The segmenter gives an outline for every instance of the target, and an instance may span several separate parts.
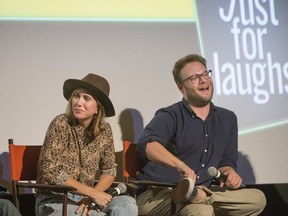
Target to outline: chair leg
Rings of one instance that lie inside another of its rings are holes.
[[[176,205],[173,201],[173,199],[171,199],[171,216],[177,215],[176,214]]]
[[[19,194],[17,186],[15,181],[12,181],[12,187],[13,201],[16,208],[20,211],[20,207],[19,198],[18,199]]]
[[[67,216],[67,192],[66,190],[63,194],[63,203],[62,212],[62,216]]]

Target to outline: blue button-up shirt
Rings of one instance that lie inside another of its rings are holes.
[[[175,168],[173,168],[154,163],[148,160],[145,154],[145,150],[147,142],[157,141],[163,145],[169,151],[194,170],[197,176],[196,184],[201,185],[210,186],[212,182],[212,178],[206,173],[210,166],[216,167],[229,166],[236,169],[238,157],[238,134],[237,117],[233,112],[226,109],[215,106],[211,102],[211,108],[208,116],[204,121],[196,115],[185,100],[183,100],[168,107],[158,110],[149,124],[145,127],[144,131],[137,144],[137,150],[146,163],[142,171],[138,175],[137,179],[176,183],[182,178]]]

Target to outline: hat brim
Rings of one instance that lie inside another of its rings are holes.
[[[97,99],[103,106],[107,117],[110,117],[115,115],[115,112],[114,107],[111,101],[100,89],[93,85],[84,81],[75,79],[69,79],[65,81],[63,87],[63,94],[66,100],[70,100],[69,99],[74,90],[78,88],[83,88],[89,91],[95,99]]]

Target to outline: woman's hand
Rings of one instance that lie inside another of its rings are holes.
[[[77,215],[79,213],[81,213],[81,216],[91,215],[92,211],[93,210],[97,210],[95,211],[99,212],[112,200],[112,196],[109,194],[105,192],[97,191],[95,189],[95,193],[93,193],[93,197],[89,198],[84,198],[79,206],[76,211]],[[96,204],[93,207],[91,204],[92,203]],[[91,209],[91,205],[92,207]]]
[[[89,206],[91,202],[91,199],[87,198],[85,198],[81,200],[81,204],[79,206],[76,211],[77,214],[81,213],[81,216],[84,216],[91,215],[92,209],[91,210]]]
[[[111,195],[103,191],[107,190],[109,187],[113,182],[115,178],[114,176],[106,175],[101,175],[98,182],[95,187],[96,188],[92,188],[84,184],[83,184],[72,178],[68,178],[63,184],[69,186],[71,186],[77,189],[77,193],[86,197],[88,197],[82,200],[80,205],[79,206],[76,211],[76,213],[81,213],[81,215],[91,215],[92,210],[90,204],[91,202],[95,203],[95,207],[92,209],[94,209],[99,212],[102,208],[106,206],[112,199]]]
[[[98,206],[101,208],[105,207],[112,199],[112,196],[109,194],[105,192],[99,191],[97,191],[91,198],[92,202],[93,202]]]

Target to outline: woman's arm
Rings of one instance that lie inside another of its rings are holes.
[[[106,205],[107,205],[107,203],[111,201],[112,197],[111,195],[105,192],[104,191],[108,189],[114,181],[115,177],[113,176],[106,175],[102,175],[99,180],[99,181],[94,188],[92,188],[73,179],[74,178],[69,178],[62,184],[67,186],[71,186],[77,189],[77,193],[89,197],[95,203],[99,206],[102,207]]]

